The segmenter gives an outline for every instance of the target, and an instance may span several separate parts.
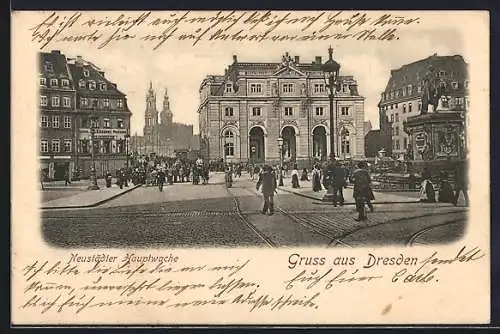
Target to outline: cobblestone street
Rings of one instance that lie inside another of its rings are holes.
[[[63,210],[42,210],[42,231],[47,242],[56,247],[271,247],[287,246],[354,247],[388,244],[413,245],[422,245],[455,240],[463,235],[467,218],[467,209],[450,205],[413,203],[377,204],[366,222],[355,222],[356,213],[353,205],[338,207],[320,201],[302,197],[292,193],[279,190],[275,198],[276,213],[272,216],[261,215],[262,198],[255,188],[255,184],[245,176],[235,180],[232,188],[227,188],[223,182],[223,174],[213,174],[208,185],[177,184],[166,186],[162,193],[155,187],[140,187],[94,208]]]

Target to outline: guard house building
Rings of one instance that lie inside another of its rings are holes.
[[[284,163],[296,163],[301,167],[310,167],[314,160],[325,160],[330,152],[330,134],[329,100],[322,70],[322,58],[316,56],[313,62],[301,62],[299,56],[291,57],[286,53],[280,62],[255,63],[238,61],[237,56],[233,56],[233,62],[225,71],[225,75],[209,75],[201,82],[200,91],[199,122],[201,155],[210,161],[223,159],[228,163],[246,162],[275,164],[280,161],[280,150],[277,138],[283,138],[282,153]],[[352,76],[340,75],[340,88],[335,95],[334,108],[334,117],[335,155],[341,159],[360,159],[364,157],[364,98],[359,94],[356,80]]]

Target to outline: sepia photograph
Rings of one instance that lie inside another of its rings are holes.
[[[149,11],[74,11],[13,12],[12,111],[12,320],[14,324],[77,325],[204,325],[383,324],[488,323],[490,314],[489,245],[489,75],[488,13],[469,11]]]

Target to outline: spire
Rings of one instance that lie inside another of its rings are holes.
[[[149,90],[152,91],[153,89],[152,82],[150,79],[150,83]]]

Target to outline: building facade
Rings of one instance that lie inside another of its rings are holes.
[[[74,156],[75,150],[75,123],[76,115],[75,111],[76,95],[74,84],[65,56],[58,51],[53,51],[49,53],[39,53],[38,57],[39,65],[39,108],[40,112],[39,153],[40,168],[43,172],[45,178],[52,179],[62,179],[68,170],[73,170],[75,166]]]
[[[225,162],[278,163],[280,159],[280,151],[277,138],[283,138],[282,155],[284,162],[295,162],[302,166],[310,166],[315,159],[324,160],[331,153],[330,136],[335,136],[335,155],[342,159],[359,159],[364,157],[364,97],[360,96],[356,80],[351,76],[340,76],[339,81],[339,90],[335,93],[334,133],[330,135],[329,99],[322,70],[322,61],[320,56],[310,63],[300,62],[298,55],[293,58],[286,53],[280,62],[259,63],[239,62],[237,56],[233,56],[233,62],[226,70],[224,75],[209,75],[202,82],[200,88],[199,127],[200,131],[200,151],[204,158],[210,160],[224,159]]]
[[[139,154],[149,154],[154,153],[163,156],[174,156],[176,151],[181,150],[197,150],[199,146],[198,140],[193,144],[193,125],[179,123],[173,122],[173,113],[170,107],[169,95],[167,89],[164,93],[161,112],[158,111],[157,106],[156,93],[153,88],[151,81],[145,98],[146,102],[145,116],[143,132],[143,136],[133,135],[131,143],[131,149]]]
[[[384,148],[391,155],[395,157],[401,157],[407,152],[409,144],[408,134],[404,130],[404,124],[408,117],[419,115],[422,108],[422,97],[424,86],[424,79],[429,76],[438,82],[440,86],[444,87],[444,98],[448,110],[463,111],[468,107],[468,67],[462,56],[458,55],[448,56],[439,56],[435,54],[424,59],[405,65],[398,69],[391,70],[391,76],[379,102],[380,128],[389,140]]]

